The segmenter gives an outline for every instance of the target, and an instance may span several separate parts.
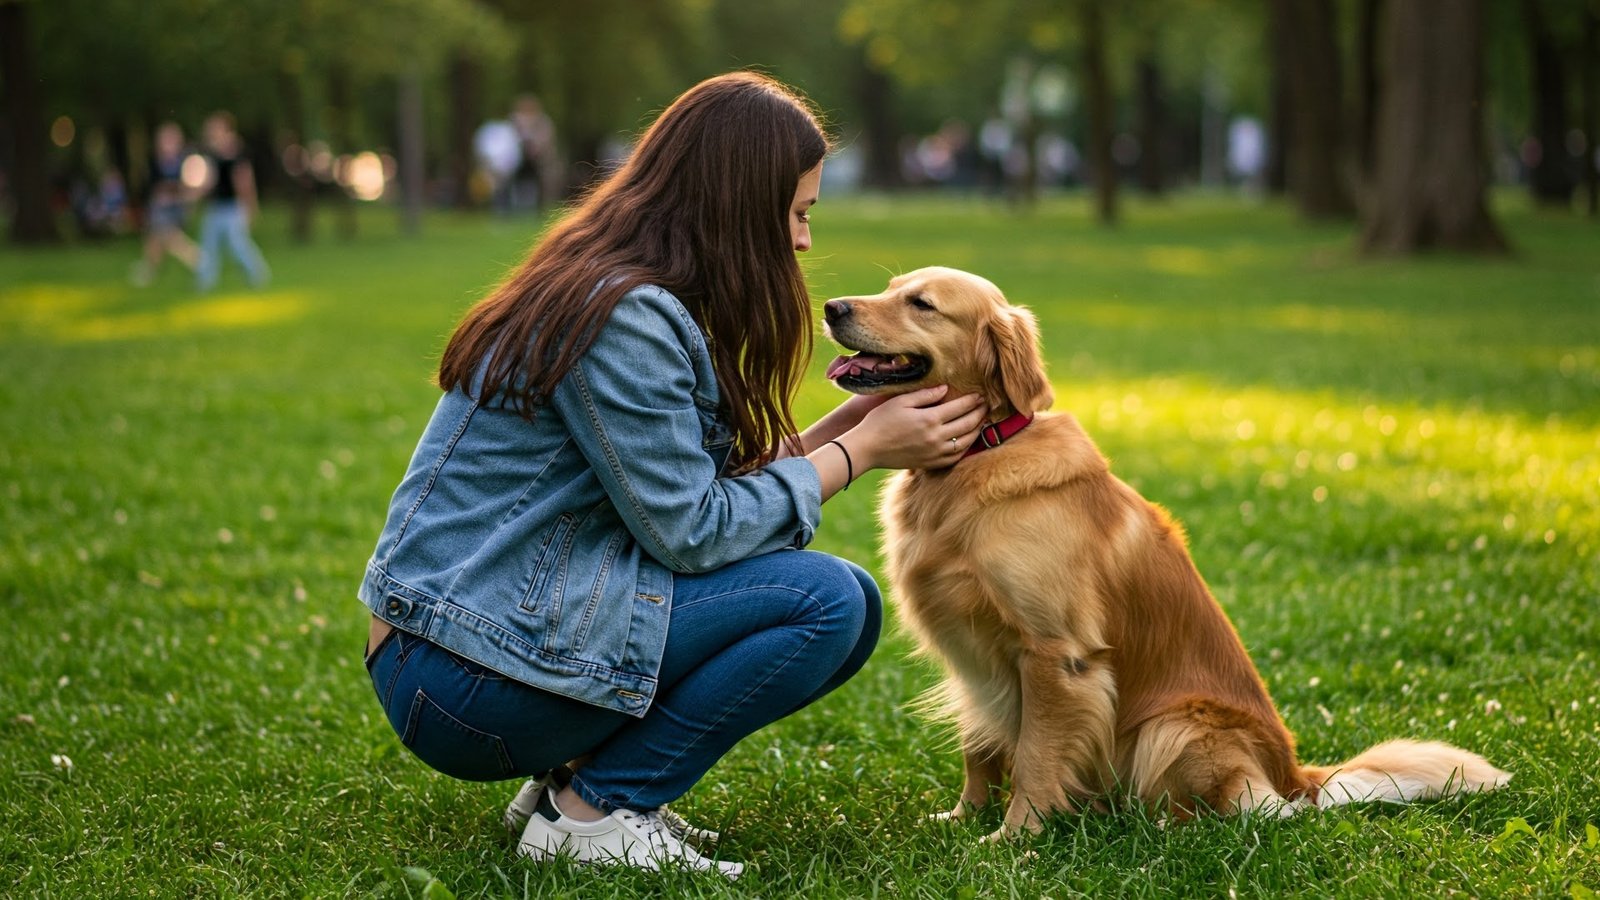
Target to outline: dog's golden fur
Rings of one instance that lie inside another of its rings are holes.
[[[1127,792],[1167,815],[1184,818],[1206,808],[1224,813],[1265,808],[1284,815],[1302,806],[1368,799],[1408,800],[1500,786],[1511,777],[1470,752],[1434,742],[1389,741],[1338,767],[1307,767],[1297,761],[1294,744],[1235,630],[1191,561],[1180,525],[1118,478],[1073,415],[1042,413],[1030,426],[995,449],[972,455],[946,471],[907,471],[890,480],[881,499],[889,575],[902,619],[927,653],[943,662],[948,676],[930,701],[957,722],[965,764],[965,784],[951,817],[987,803],[1008,775],[1012,796],[999,835],[1038,828],[1041,816],[1095,802],[1110,791]],[[1031,312],[1008,304],[992,283],[963,272],[935,267],[898,276],[882,294],[829,301],[828,329],[836,343],[884,358],[906,353],[926,366],[918,378],[893,384],[843,385],[862,392],[901,392],[936,383],[987,397],[993,421],[1047,409],[1054,399],[1037,348],[1037,329]]]

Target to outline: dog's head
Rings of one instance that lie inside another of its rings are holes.
[[[949,384],[952,394],[980,393],[993,411],[1029,414],[1048,408],[1054,399],[1038,348],[1038,331],[1035,317],[1025,308],[1010,305],[996,286],[981,277],[945,267],[926,267],[893,278],[884,292],[870,296],[834,298],[824,304],[825,331],[834,342],[857,354],[840,357],[828,366],[827,377],[846,390],[861,394],[904,393],[926,386]]]

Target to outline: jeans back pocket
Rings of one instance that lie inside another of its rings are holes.
[[[425,764],[451,777],[472,781],[490,781],[513,777],[515,771],[501,737],[473,728],[450,714],[419,688],[415,693],[405,728],[401,736],[402,743]]]

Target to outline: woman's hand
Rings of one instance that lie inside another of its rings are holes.
[[[946,400],[949,388],[942,385],[880,400],[867,411],[859,424],[840,438],[854,458],[858,474],[870,468],[937,469],[954,465],[977,438],[989,410],[980,396],[972,394]]]

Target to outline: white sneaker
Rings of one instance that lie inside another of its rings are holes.
[[[545,788],[551,785],[553,780],[551,774],[541,777],[527,780],[505,810],[503,817],[503,825],[512,836],[520,835],[532,815]]]
[[[540,793],[538,802],[519,840],[517,852],[536,861],[564,856],[580,864],[627,865],[652,871],[676,864],[698,871],[714,871],[730,879],[737,879],[743,872],[743,864],[714,860],[704,857],[674,836],[658,812],[642,812],[620,809],[595,822],[581,822],[562,815],[555,805],[552,791],[548,788]]]
[[[551,774],[541,778],[527,780],[505,810],[503,821],[508,832],[513,836],[520,834],[526,827],[545,789],[556,784]],[[675,838],[702,850],[711,849],[721,840],[719,831],[695,827],[680,815],[663,805],[657,809],[656,814]]]

